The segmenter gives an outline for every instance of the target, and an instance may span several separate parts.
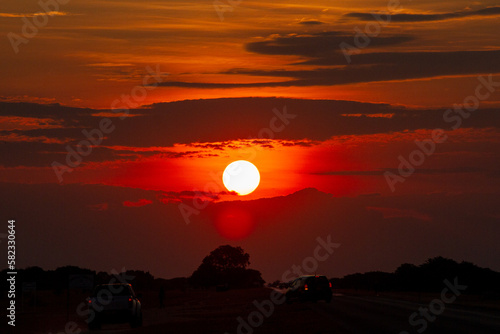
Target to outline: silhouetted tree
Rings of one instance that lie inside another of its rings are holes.
[[[127,270],[125,273],[127,277],[133,277],[133,279],[129,282],[133,285],[135,290],[143,290],[149,287],[152,287],[154,283],[155,277],[148,272],[150,271],[146,272],[139,270]]]
[[[481,268],[469,262],[464,262],[458,263],[453,260],[441,257],[430,258],[424,263],[418,266],[406,263],[398,267],[394,273],[372,272],[361,274],[359,273],[348,275],[342,278],[336,278],[331,280],[332,284],[335,288],[346,289],[357,289],[381,291],[397,290],[402,291],[429,292],[440,292],[444,286],[444,280],[453,281],[456,277],[461,285],[467,285],[467,290],[463,293],[479,293],[491,298],[500,294],[500,288],[498,284],[500,280],[500,273],[491,270],[487,268]]]
[[[271,283],[268,283],[268,287],[272,287],[276,288],[280,286],[281,282],[280,280],[277,280]]]
[[[220,246],[203,259],[202,264],[205,264],[214,268],[218,271],[225,271],[229,269],[238,268],[246,269],[246,267],[250,264],[249,259],[249,254],[244,252],[241,247],[233,247],[229,245]]]
[[[415,287],[416,290],[418,290],[419,284],[421,281],[420,276],[420,272],[419,267],[413,264],[406,263],[399,266],[394,273],[395,277],[396,285],[394,288],[398,290],[406,290],[410,287]]]
[[[233,287],[241,287],[262,286],[264,282],[259,271],[246,268],[250,263],[249,258],[249,254],[244,252],[241,247],[235,247],[228,245],[220,246],[203,259],[202,263],[189,279],[190,283],[195,286],[207,287],[222,284],[227,284]]]
[[[199,286],[204,287],[213,286],[217,285],[220,280],[220,273],[216,269],[216,268],[206,263],[202,263],[195,272],[194,271],[189,279],[190,283],[195,286]]]

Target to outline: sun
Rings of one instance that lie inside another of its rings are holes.
[[[258,186],[260,182],[260,173],[255,165],[245,160],[239,160],[231,163],[225,168],[223,175],[223,182],[226,188],[230,191],[235,191],[239,196],[247,195],[253,192]]]

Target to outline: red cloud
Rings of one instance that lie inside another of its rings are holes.
[[[147,199],[140,199],[140,200],[136,202],[131,201],[127,201],[129,200],[123,202],[123,205],[127,207],[139,207],[147,205],[152,203],[152,201]]]

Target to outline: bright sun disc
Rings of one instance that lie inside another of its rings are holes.
[[[233,191],[237,192],[241,196],[249,194],[255,190],[258,186],[260,182],[260,174],[256,166],[249,162],[244,160],[239,160],[231,163],[225,168],[223,175],[223,182],[225,186],[229,191]]]

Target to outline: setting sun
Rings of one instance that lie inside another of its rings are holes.
[[[210,0],[202,1],[72,0],[2,0],[0,8],[0,111],[0,202],[3,206],[0,232],[2,289],[9,291],[0,300],[7,314],[0,326],[0,333],[60,333],[75,332],[179,333],[362,333],[370,330],[379,333],[500,333],[500,205],[500,0],[427,1],[389,0],[330,1],[326,0]]]
[[[239,196],[247,195],[253,192],[258,186],[260,182],[260,174],[256,166],[248,161],[243,160],[239,160],[231,163],[225,168],[223,175],[223,182],[225,186],[229,191],[233,191],[237,192]]]

